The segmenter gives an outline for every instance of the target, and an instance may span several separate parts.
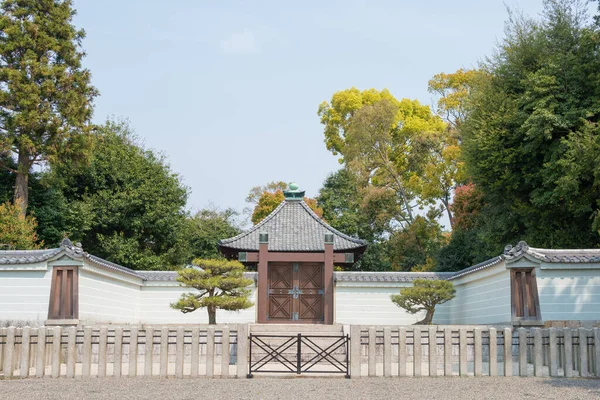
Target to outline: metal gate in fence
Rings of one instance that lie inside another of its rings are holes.
[[[329,335],[257,335],[249,334],[249,369],[248,378],[252,378],[254,373],[287,373],[296,374],[311,373],[334,374],[344,374],[346,378],[350,378],[349,367],[349,350],[348,346],[350,339],[348,335],[333,336]]]

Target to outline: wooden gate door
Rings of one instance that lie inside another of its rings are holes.
[[[267,320],[275,322],[287,322],[322,323],[324,319],[323,299],[324,295],[323,278],[323,264],[317,263],[269,263],[268,290],[269,299]]]

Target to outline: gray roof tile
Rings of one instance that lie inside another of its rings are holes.
[[[325,233],[334,233],[334,251],[352,250],[367,246],[366,242],[337,231],[326,223],[313,212],[304,201],[283,201],[269,216],[246,232],[234,237],[219,241],[220,247],[238,250],[259,251],[259,233],[269,233],[269,251],[324,251],[324,239]]]

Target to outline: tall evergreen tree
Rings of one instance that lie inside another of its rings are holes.
[[[0,151],[14,154],[16,161],[16,169],[4,163],[3,168],[9,168],[15,173],[16,179],[14,192],[15,202],[21,205],[23,215],[28,208],[28,178],[33,165],[68,158],[77,158],[88,154],[90,120],[93,111],[92,100],[98,93],[90,83],[90,72],[80,64],[85,54],[81,47],[84,31],[76,29],[71,20],[75,13],[70,0],[3,0],[0,7]]]
[[[597,124],[600,120],[600,41],[599,29],[586,14],[586,4],[575,0],[546,0],[542,19],[533,19],[511,14],[506,37],[494,56],[483,65],[483,74],[473,90],[466,119],[461,127],[466,161],[474,183],[482,190],[486,206],[482,215],[485,226],[482,236],[485,242],[500,250],[504,244],[524,240],[532,245],[542,247],[594,247],[600,245],[598,230],[600,202],[600,128]]]

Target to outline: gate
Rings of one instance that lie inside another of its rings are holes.
[[[300,334],[294,335],[249,335],[249,369],[248,378],[252,378],[254,373],[287,373],[300,374],[307,373],[344,374],[346,378],[350,378],[349,367],[349,353],[348,344],[350,340],[348,335],[331,336],[327,335],[304,335]]]

